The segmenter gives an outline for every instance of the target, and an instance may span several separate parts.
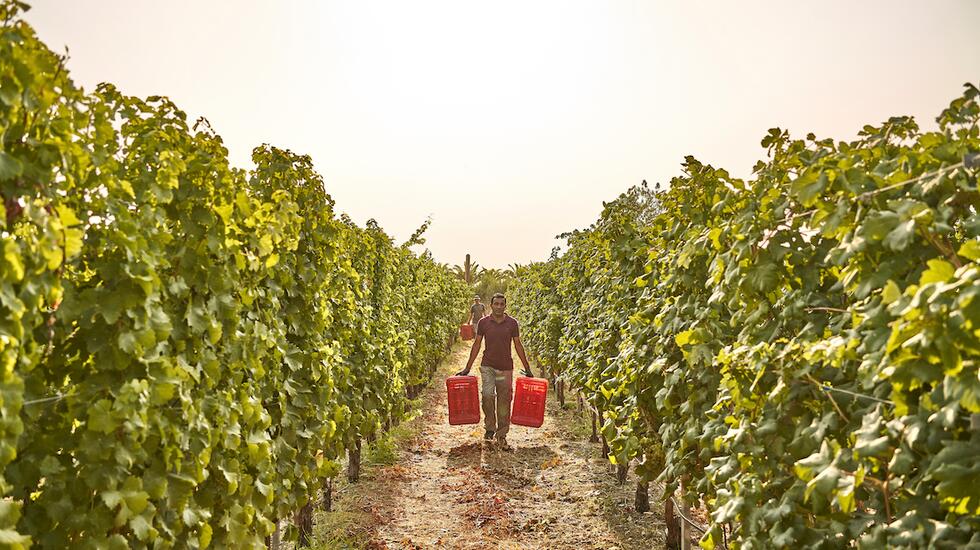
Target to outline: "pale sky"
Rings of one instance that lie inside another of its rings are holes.
[[[204,114],[229,147],[232,164],[248,168],[251,148],[264,142],[311,155],[338,207],[360,224],[373,217],[400,243],[429,216],[434,219],[425,243],[439,261],[461,265],[467,252],[481,265],[498,267],[547,258],[558,233],[587,226],[599,215],[603,203],[640,181],[668,183],[688,153],[744,178],[764,152],[759,143],[769,127],[780,126],[801,137],[811,130],[821,137],[852,139],[862,125],[909,113],[926,129],[967,81],[980,82],[980,0],[888,1],[543,1],[257,1],[37,0],[26,18],[52,50],[70,49],[69,69],[76,83],[91,91],[98,82],[110,81],[132,96],[168,95],[193,119]]]

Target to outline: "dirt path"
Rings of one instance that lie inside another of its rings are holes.
[[[360,483],[344,488],[346,507],[353,506],[370,513],[376,522],[372,531],[355,537],[368,548],[456,548],[465,549],[534,548],[562,549],[566,548],[643,549],[663,547],[663,522],[657,513],[637,514],[633,509],[634,480],[631,475],[626,485],[617,485],[610,463],[600,456],[597,444],[589,443],[584,429],[588,420],[576,411],[564,411],[551,402],[544,426],[537,430],[513,425],[508,439],[513,451],[499,450],[482,442],[483,425],[449,426],[443,378],[463,368],[470,347],[458,343],[424,396],[423,412],[414,435],[402,443],[397,464],[377,467],[366,484]],[[656,503],[655,489],[651,487],[651,502]]]

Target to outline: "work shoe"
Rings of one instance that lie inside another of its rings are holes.
[[[491,430],[485,430],[484,440],[488,441],[492,441],[494,437],[495,431]]]
[[[510,446],[504,438],[497,438],[494,445],[497,449],[505,451],[513,451],[513,447]]]

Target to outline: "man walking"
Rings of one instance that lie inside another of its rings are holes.
[[[484,317],[486,308],[484,304],[481,303],[481,299],[479,295],[474,296],[474,302],[471,306],[471,319],[470,323],[474,330],[474,335],[476,332],[477,326],[480,320]]]
[[[498,292],[491,299],[491,314],[478,322],[475,340],[465,369],[456,375],[468,375],[485,338],[487,343],[482,357],[480,369],[482,382],[482,405],[486,431],[483,439],[489,441],[496,440],[497,446],[504,450],[511,450],[505,439],[510,425],[511,402],[513,390],[513,360],[511,354],[512,342],[523,365],[525,376],[531,376],[531,370],[519,334],[519,325],[517,321],[505,313],[506,305],[506,297]]]

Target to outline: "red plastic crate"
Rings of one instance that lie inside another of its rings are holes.
[[[461,339],[466,340],[470,340],[474,339],[474,330],[472,325],[468,324],[460,325],[459,332]]]
[[[548,384],[547,379],[527,377],[517,377],[511,419],[513,424],[537,428],[543,424]]]
[[[475,424],[479,423],[481,409],[478,378],[474,376],[452,376],[446,379],[448,405],[449,409],[449,425]]]

